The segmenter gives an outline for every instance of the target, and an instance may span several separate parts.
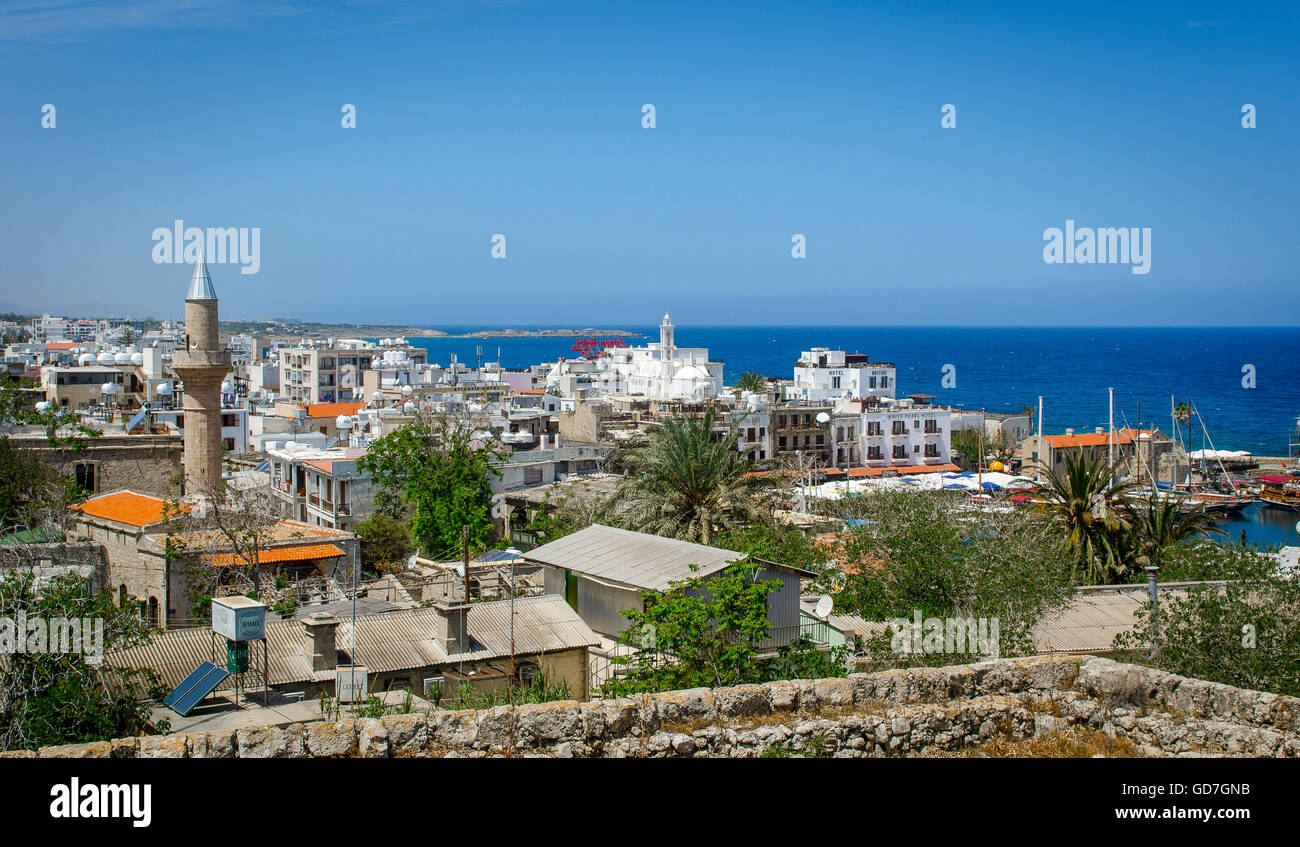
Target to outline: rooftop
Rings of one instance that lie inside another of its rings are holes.
[[[89,516],[141,528],[161,522],[164,518],[164,508],[174,502],[163,498],[128,490],[124,490],[92,498],[81,504],[73,507]]]
[[[434,635],[441,612],[435,608],[417,608],[356,617],[355,660],[373,674],[416,669],[463,661],[476,662],[511,656],[511,600],[472,603],[466,612],[468,631],[474,650],[449,655]],[[597,637],[560,595],[549,595],[514,599],[514,653],[526,655],[587,647],[600,643]],[[213,636],[209,627],[157,631],[142,645],[106,655],[105,662],[114,667],[151,668],[165,688],[173,688],[202,663],[211,660]],[[313,671],[306,650],[306,632],[302,620],[273,620],[268,617],[265,629],[267,645],[268,681],[271,686],[333,680],[334,670]],[[341,616],[335,639],[341,665],[353,662],[346,649],[352,644],[351,618]]]
[[[596,524],[525,553],[526,561],[544,564],[642,589],[665,590],[671,587],[670,582],[717,573],[732,563],[749,557],[744,553]]]

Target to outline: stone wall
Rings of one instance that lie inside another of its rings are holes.
[[[1196,680],[1100,658],[1041,657],[944,668],[890,671],[838,679],[785,681],[712,690],[700,689],[584,703],[573,701],[476,711],[438,712],[270,728],[138,738],[43,749],[36,753],[6,754],[44,757],[249,758],[274,757],[473,757],[494,756],[603,757],[754,757],[773,750],[808,751],[840,757],[882,757],[943,754],[973,749],[997,740],[1018,741],[1090,728],[1141,754],[1153,756],[1241,756],[1300,757],[1300,700]]]

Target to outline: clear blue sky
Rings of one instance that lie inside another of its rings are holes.
[[[1296,3],[969,3],[413,2],[293,3],[276,0],[126,0],[116,3],[0,1],[0,309],[179,315],[189,269],[151,261],[151,231],[180,217],[188,225],[261,227],[261,272],[242,276],[234,265],[212,267],[225,316],[446,325],[642,325],[671,309],[678,324],[1299,324],[1296,213],[1300,172],[1299,19]],[[1082,225],[1151,227],[1152,272],[1138,277],[1125,265],[1044,265],[1042,231],[1070,218]],[[492,234],[507,235],[507,260],[490,258]],[[342,104],[357,105],[357,129],[340,128]],[[790,258],[792,234],[806,235],[808,259]],[[1258,128],[1241,128],[1241,104],[1257,106]],[[957,129],[939,127],[944,103],[957,106]],[[657,128],[641,128],[642,104],[656,105]],[[57,128],[40,127],[44,103],[57,106]]]

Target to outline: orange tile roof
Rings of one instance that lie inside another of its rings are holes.
[[[1109,433],[1093,433],[1075,434],[1073,435],[1060,435],[1044,436],[1044,440],[1053,448],[1106,446],[1109,442]],[[1118,446],[1131,443],[1132,439],[1121,431],[1115,431],[1115,442]]]
[[[290,546],[259,550],[256,555],[256,563],[261,564],[279,562],[295,562],[344,556],[344,551],[334,544],[315,544]],[[224,567],[238,564],[242,566],[248,564],[248,554],[221,553],[211,556],[211,566],[216,567]]]
[[[328,473],[332,470],[332,465],[334,460],[308,460],[303,463]]]
[[[310,404],[298,407],[306,410],[308,418],[321,418],[336,417],[340,415],[354,415],[364,406],[364,402],[337,402],[333,403]]]
[[[47,350],[68,350],[74,348],[77,344],[74,342],[50,342],[46,344]]]
[[[522,389],[514,392],[515,394],[522,395],[539,395],[547,393],[542,389]]]
[[[90,499],[74,508],[90,516],[142,528],[163,521],[164,507],[172,501],[163,498],[125,490]]]
[[[883,476],[887,472],[895,472],[900,475],[915,475],[929,473],[955,471],[959,470],[958,466],[950,464],[932,465],[855,468],[848,470],[849,476],[858,478]]]

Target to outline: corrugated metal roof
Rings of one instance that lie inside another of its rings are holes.
[[[540,563],[637,588],[652,590],[668,590],[671,581],[712,574],[724,569],[729,563],[747,558],[748,554],[595,524],[584,529],[527,552],[525,560]],[[699,568],[692,572],[691,564]]]
[[[1063,609],[1042,619],[1033,632],[1035,646],[1039,653],[1094,653],[1112,651],[1115,635],[1132,629],[1136,623],[1135,612],[1150,605],[1148,587],[1144,584],[1079,589]],[[1188,586],[1197,583],[1179,583],[1159,586],[1159,596],[1162,602],[1176,596],[1185,596]]]
[[[434,636],[439,611],[433,608],[419,608],[359,617],[356,621],[356,661],[375,674],[510,656],[510,600],[471,604],[468,613],[467,629],[475,650],[449,656]],[[553,595],[515,599],[515,653],[525,655],[594,646],[600,641],[561,596]],[[174,688],[203,661],[212,661],[213,637],[210,627],[156,632],[145,645],[107,655],[104,661],[116,667],[153,668],[164,688]],[[268,676],[271,686],[332,679],[334,671],[313,672],[305,652],[306,633],[301,620],[275,620],[266,623]],[[341,664],[347,664],[352,640],[351,619],[342,617],[335,636]],[[216,662],[221,665],[224,649],[218,638]],[[253,664],[261,664],[260,650],[255,645]]]

